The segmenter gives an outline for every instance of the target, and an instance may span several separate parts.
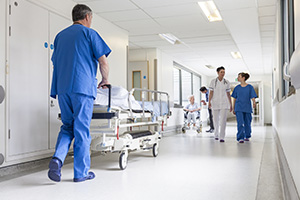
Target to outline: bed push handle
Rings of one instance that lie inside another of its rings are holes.
[[[109,89],[108,102],[108,107],[107,112],[110,112],[111,110],[111,85],[110,84],[106,84],[101,87],[107,87]]]

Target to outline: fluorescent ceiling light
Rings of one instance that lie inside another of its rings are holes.
[[[202,2],[198,2],[198,3],[208,20],[211,22],[217,21],[221,21],[222,19],[222,18],[217,8],[216,7],[215,3],[212,1],[204,1]]]
[[[166,40],[170,43],[174,45],[175,44],[181,44],[181,42],[178,38],[173,35],[169,33],[162,33],[164,34],[159,34],[159,35],[161,38]]]
[[[231,52],[232,57],[235,59],[241,59],[242,57],[240,53],[241,52]]]
[[[211,65],[205,65],[206,67],[210,69],[214,69],[215,68]]]

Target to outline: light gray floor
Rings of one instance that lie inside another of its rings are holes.
[[[282,195],[280,182],[278,178],[272,179],[274,184],[270,190],[268,186],[267,177],[278,177],[275,149],[268,147],[266,152],[265,145],[273,142],[272,135],[272,127],[253,127],[253,137],[251,141],[243,144],[238,144],[235,139],[236,126],[228,126],[224,144],[214,140],[213,134],[207,133],[198,134],[191,130],[184,134],[180,134],[164,137],[160,143],[160,153],[155,159],[150,152],[136,152],[130,154],[127,169],[123,171],[119,170],[118,161],[118,154],[101,155],[93,157],[91,169],[95,172],[96,176],[95,180],[78,183],[73,183],[73,164],[66,164],[62,171],[62,182],[58,183],[51,182],[47,177],[47,169],[0,182],[0,200],[28,199],[33,200],[48,199],[69,200],[86,199],[91,200],[95,199],[128,200],[151,200],[155,199],[162,200],[255,200],[266,199],[270,196],[272,200],[280,200]],[[269,154],[274,159],[270,161],[263,158],[270,158]],[[267,176],[260,175],[267,170]],[[270,171],[268,167],[275,170]]]

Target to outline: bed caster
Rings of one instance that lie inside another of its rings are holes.
[[[201,133],[201,129],[197,129],[197,133]]]
[[[122,170],[126,169],[128,160],[128,152],[126,151],[127,152],[122,152],[119,157],[119,166],[121,170]]]
[[[158,157],[157,156],[159,152],[158,150],[159,148],[157,143],[155,143],[152,148],[152,153],[154,157]]]
[[[186,129],[184,128],[182,128],[182,133],[186,133]]]

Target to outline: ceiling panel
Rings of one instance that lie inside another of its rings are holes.
[[[226,11],[220,12],[223,14],[224,20],[225,23],[236,43],[245,43],[260,42],[260,37],[258,19],[257,9],[255,8],[249,8],[247,9],[242,9],[238,10]]]
[[[171,31],[178,30],[179,26],[181,30],[187,31],[191,31],[200,29],[207,23],[200,13],[197,15],[178,16],[174,17],[158,18],[154,19],[162,26],[165,27]]]
[[[276,6],[267,6],[263,7],[259,7],[258,9],[259,13],[259,16],[275,16],[276,14]]]
[[[154,18],[158,18],[174,16],[190,15],[199,14],[202,12],[200,8],[196,2],[194,3],[190,3],[177,5],[165,6],[161,7],[149,8],[144,9],[145,11],[146,12]]]
[[[257,0],[258,5],[259,7],[266,6],[271,6],[276,5],[277,0]]]
[[[178,5],[182,5],[188,3],[201,1],[203,0],[162,0],[130,0],[133,2],[137,5],[143,9],[147,8],[158,7],[167,6]]]
[[[128,10],[124,11],[114,12],[98,13],[99,15],[100,16],[112,22],[123,21],[144,20],[142,19],[151,19],[146,13],[141,10]]]
[[[87,5],[91,7],[94,13],[99,13],[116,11],[133,10],[135,10],[139,8],[134,4],[131,2],[127,0],[97,0],[95,1],[90,1],[86,2]]]
[[[195,37],[187,37],[185,38],[181,37],[181,41],[185,42],[186,44],[193,43],[207,42],[214,41],[225,41],[229,40],[233,41],[231,35],[229,34],[226,34],[222,35],[215,35],[211,36]]]
[[[152,41],[161,40],[160,36],[158,34],[154,34],[152,35],[145,35],[133,36],[129,36],[129,40],[132,42],[137,42]]]
[[[226,10],[236,10],[246,8],[251,8],[256,7],[256,2],[253,0],[214,0],[215,3],[219,10],[223,11]]]
[[[263,31],[271,31],[275,32],[275,24],[269,24],[267,25],[260,25],[260,30]]]
[[[154,20],[150,19],[147,19],[143,20],[127,21],[115,22],[115,24],[124,29],[129,31],[134,30],[143,30],[147,33],[150,34],[146,31],[153,29],[158,30],[161,28],[159,24],[157,24]]]
[[[259,20],[260,24],[264,25],[265,24],[275,24],[276,20],[275,22],[275,17],[273,16],[263,16],[265,17],[260,17]]]

